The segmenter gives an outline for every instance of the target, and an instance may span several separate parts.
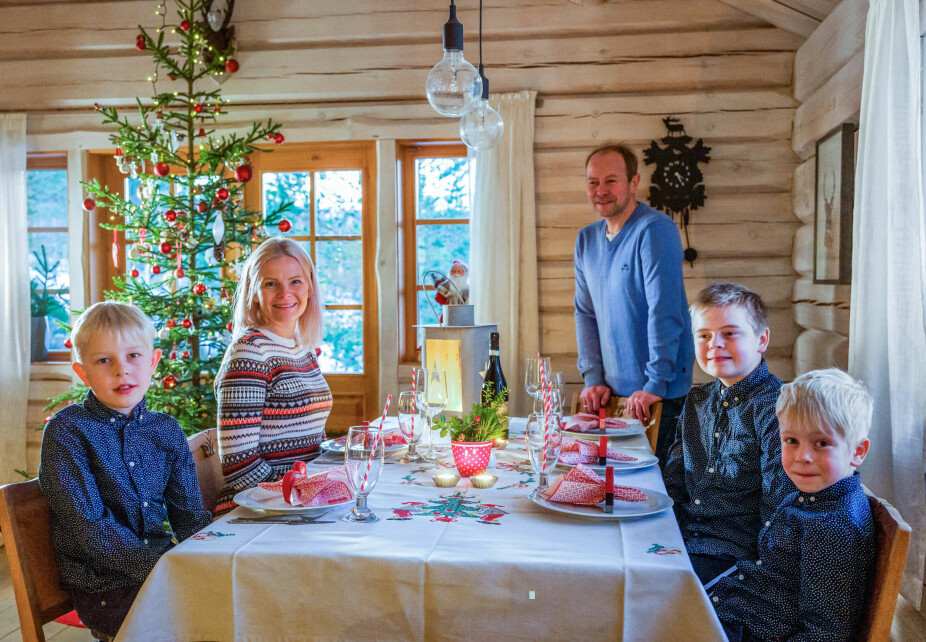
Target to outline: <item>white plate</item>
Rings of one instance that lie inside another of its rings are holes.
[[[285,513],[302,514],[312,517],[319,517],[339,506],[355,503],[354,498],[341,503],[315,507],[295,506],[285,503],[282,493],[266,490],[259,487],[255,487],[240,492],[234,496],[233,500],[236,504],[251,509],[261,510],[273,513]]]
[[[623,519],[639,517],[661,512],[673,506],[673,500],[664,493],[643,488],[638,488],[648,496],[645,502],[628,502],[615,500],[613,513],[605,513],[603,509],[603,503],[596,505],[583,505],[569,504],[550,501],[540,497],[536,490],[531,492],[528,496],[534,503],[548,510],[578,517],[608,520]]]
[[[603,434],[608,437],[612,438],[617,437],[627,437],[645,433],[646,429],[637,419],[620,419],[630,424],[627,428],[605,428],[603,433],[598,429],[590,431],[582,431],[570,428],[565,429],[562,431],[576,437],[584,437],[590,439],[597,439]]]
[[[617,451],[628,456],[636,457],[637,461],[629,462],[610,460],[608,464],[614,468],[615,472],[644,468],[658,463],[658,458],[653,454],[646,452]],[[597,459],[595,464],[584,464],[599,474],[605,474],[606,466],[597,465]],[[576,464],[567,464],[560,461],[557,466],[565,468],[574,468]]]
[[[323,451],[337,453],[343,453],[345,448],[343,443],[339,442],[335,439],[328,439],[320,444]],[[384,453],[387,455],[409,448],[407,443],[400,443],[385,447]],[[386,433],[390,432],[387,427]]]

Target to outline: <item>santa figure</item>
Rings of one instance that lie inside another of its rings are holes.
[[[454,260],[449,273],[449,278],[444,278],[436,275],[432,275],[436,292],[435,300],[439,305],[464,304],[468,302],[469,296],[469,267],[464,261]]]

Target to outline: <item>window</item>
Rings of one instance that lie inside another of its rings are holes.
[[[62,153],[48,154],[30,154],[27,160],[27,209],[28,243],[30,255],[30,276],[32,284],[32,313],[49,317],[50,338],[47,343],[50,351],[44,360],[63,361],[69,359],[69,354],[64,345],[68,335],[58,322],[68,323],[69,319],[70,298],[69,287],[67,168],[67,156]]]
[[[470,254],[471,168],[465,146],[460,143],[401,143],[397,152],[400,165],[402,204],[402,245],[401,278],[405,295],[401,306],[404,332],[401,353],[405,362],[416,362],[419,357],[419,342],[416,324],[437,323],[433,278],[424,274],[429,270],[436,270],[448,275],[454,259],[468,263]]]

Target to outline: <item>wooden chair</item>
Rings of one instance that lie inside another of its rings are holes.
[[[646,436],[653,452],[655,453],[658,436],[662,410],[662,401],[654,403],[651,409],[651,418],[646,430]],[[606,415],[610,417],[629,417],[630,415],[626,408],[628,397],[612,396],[606,406]],[[571,408],[571,414],[575,414],[579,412],[588,412],[581,400],[581,392],[575,392],[573,396]]]
[[[224,478],[217,449],[217,429],[213,428],[194,435],[188,438],[188,444],[193,456],[196,467],[198,480],[205,508],[214,514],[219,494],[224,484]]]
[[[70,593],[62,588],[60,571],[51,540],[50,525],[50,509],[37,480],[11,484],[0,487],[0,528],[3,534],[20,624],[22,637],[25,642],[44,642],[43,625],[71,611],[73,607]]]
[[[889,640],[901,581],[904,570],[911,529],[895,508],[885,501],[875,496],[866,487],[865,491],[868,496],[875,527],[877,540],[874,573],[870,583],[859,640],[879,642]]]

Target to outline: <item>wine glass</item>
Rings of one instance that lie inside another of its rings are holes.
[[[565,375],[561,370],[556,372],[550,373],[549,380],[552,385],[552,390],[559,393],[558,405],[554,405],[554,410],[560,414],[564,414],[564,406],[566,398],[566,390]]]
[[[408,445],[408,453],[397,461],[401,463],[419,463],[426,460],[417,452],[417,445],[421,438],[424,421],[419,415],[416,405],[415,393],[408,391],[400,392],[398,403],[398,416],[400,433],[406,438]]]
[[[425,460],[431,461],[440,459],[446,456],[446,452],[434,448],[433,441],[432,427],[433,417],[445,408],[448,396],[445,370],[433,368],[432,369],[418,368],[416,378],[416,400],[419,408],[427,416],[427,424],[426,428],[428,439],[428,449],[424,456]]]
[[[539,476],[538,490],[547,486],[547,475],[553,471],[557,464],[562,445],[562,419],[560,414],[551,412],[547,414],[539,413],[533,413],[529,415],[525,434],[529,458],[533,469]]]
[[[548,376],[550,372],[550,361],[549,357],[528,357],[526,361],[525,384],[525,388],[528,394],[534,398],[534,410],[537,411],[537,403],[542,391],[542,387],[541,370],[544,374],[544,376]]]
[[[367,506],[367,497],[377,482],[384,463],[384,447],[385,443],[382,431],[379,427],[367,426],[353,426],[349,428],[344,451],[345,463],[349,485],[356,497],[356,506],[348,513],[342,517],[342,520],[360,522],[375,522],[380,520]]]

